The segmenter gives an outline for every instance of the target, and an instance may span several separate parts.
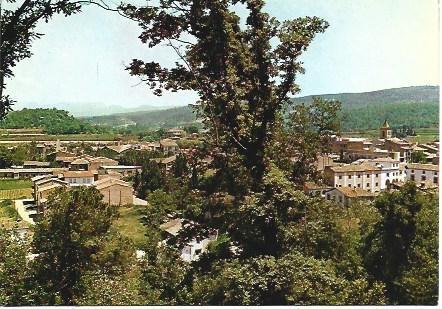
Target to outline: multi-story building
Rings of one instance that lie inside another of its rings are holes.
[[[363,189],[372,192],[376,192],[387,189],[391,183],[401,182],[405,180],[405,174],[401,168],[399,161],[389,158],[377,158],[379,159],[367,160],[360,160],[356,161],[351,164],[344,164],[326,167],[324,172],[329,185],[336,188],[346,187]]]
[[[439,179],[439,165],[428,164],[408,163],[405,169],[406,175],[406,179],[418,183],[422,183],[431,182],[436,185],[438,185]]]

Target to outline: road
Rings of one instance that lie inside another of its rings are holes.
[[[31,199],[25,199],[23,200],[15,200],[15,208],[23,220],[24,221],[33,225],[35,224],[34,220],[28,216],[30,215],[28,214],[32,214],[36,211],[32,212],[29,212],[25,210],[24,201],[28,201]]]

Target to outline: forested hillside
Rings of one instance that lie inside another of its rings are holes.
[[[420,86],[391,89],[362,93],[351,93],[319,95],[322,99],[339,100],[342,104],[342,124],[343,130],[350,131],[356,130],[377,129],[382,122],[387,118],[392,126],[398,126],[407,125],[415,128],[438,127],[439,91],[439,86]],[[191,108],[187,106],[164,110],[118,114],[86,118],[90,123],[115,127],[117,126],[138,125],[154,128],[179,126],[195,121],[196,117]],[[313,95],[294,99],[295,104],[311,103]]]
[[[439,123],[439,103],[425,102],[419,103],[413,102],[409,103],[403,102],[390,104],[380,103],[374,103],[363,106],[349,106],[343,105],[343,114],[342,129],[345,131],[375,129],[387,119],[392,127],[398,127],[405,125],[415,128],[421,128],[438,127]]]
[[[4,120],[0,122],[0,127],[7,129],[36,128],[43,128],[43,132],[49,134],[66,134],[89,133],[95,133],[98,129],[89,123],[74,117],[67,112],[67,111],[55,109],[26,109],[26,108],[19,111],[14,111],[8,114]]]
[[[167,127],[173,127],[188,124],[196,121],[196,117],[191,107],[185,106],[176,108],[154,111],[148,111],[116,114],[105,116],[100,116],[85,118],[84,119],[94,124],[114,127],[139,124],[138,125],[154,128]]]
[[[337,100],[342,102],[343,106],[348,107],[365,106],[373,104],[386,104],[410,102],[420,103],[421,102],[428,102],[437,103],[439,100],[439,86],[414,86],[412,87],[407,87],[387,89],[375,91],[359,93],[350,93],[328,94],[319,95],[321,98],[329,100]],[[295,98],[293,99],[296,103],[305,102],[311,102],[312,96],[304,96],[306,97]]]

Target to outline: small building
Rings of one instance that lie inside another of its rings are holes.
[[[165,154],[170,153],[174,153],[178,152],[179,148],[178,144],[173,140],[171,139],[162,139],[164,140],[160,140],[160,145],[161,149]]]
[[[117,165],[114,165],[110,166],[103,166],[99,167],[98,172],[99,175],[112,174],[112,172],[117,172],[121,174],[124,177],[134,176],[137,171],[141,173],[141,166],[135,166]]]
[[[185,131],[181,129],[177,128],[173,128],[166,131],[166,136],[171,139],[176,140],[180,139],[185,136]]]
[[[85,186],[91,185],[94,183],[95,177],[94,173],[91,171],[67,171],[62,174],[61,179],[68,183],[70,186],[81,185],[87,185]]]
[[[77,158],[70,163],[70,170],[73,171],[88,171],[89,169],[89,161],[84,158]]]
[[[118,161],[105,157],[96,157],[98,158],[94,158],[89,161],[89,170],[94,171],[98,171],[100,167],[105,166],[116,166],[118,165]]]
[[[133,193],[134,191],[130,183],[117,179],[109,177],[97,181],[93,184],[96,188],[103,196],[103,202],[104,202],[110,205],[119,205],[117,206],[125,205],[129,205],[134,203],[134,197]]]
[[[359,188],[339,187],[338,188],[334,188],[326,192],[326,200],[331,200],[336,202],[344,206],[348,206],[356,202],[363,200],[371,200],[376,197],[376,193],[365,190]]]
[[[52,175],[56,174],[65,170],[66,169],[54,168],[9,168],[5,169],[0,169],[0,178],[23,179],[30,179],[33,177],[43,175]]]
[[[305,193],[311,196],[316,196],[325,198],[327,192],[334,188],[333,187],[325,185],[319,185],[313,182],[305,182],[303,188],[304,193]]]
[[[46,168],[50,167],[51,163],[50,162],[32,161],[24,161],[23,166],[23,168]]]
[[[195,261],[199,259],[201,254],[207,251],[208,246],[210,242],[217,239],[217,233],[212,233],[208,237],[201,240],[194,239],[190,241],[189,240],[181,250],[180,248],[180,253],[181,259],[186,262],[190,262]],[[163,233],[164,241],[159,244],[165,245],[169,237],[177,237],[182,229],[185,228],[184,221],[185,220],[177,218],[169,221],[159,226]]]

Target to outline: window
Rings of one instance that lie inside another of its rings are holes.
[[[436,184],[438,184],[438,177],[434,177],[433,182]]]
[[[195,255],[199,255],[200,254],[202,250],[200,249],[196,249],[195,251]]]
[[[350,175],[349,174],[348,179],[352,179],[352,175]]]
[[[411,181],[414,181],[415,179],[415,175],[411,175],[410,178]]]
[[[361,184],[358,184],[357,187],[360,188],[361,186]]]
[[[368,187],[370,187],[370,184],[368,183],[365,185]]]
[[[438,174],[438,172],[434,172],[434,175],[437,176]]]
[[[342,179],[342,176],[339,176],[339,179]]]
[[[379,174],[376,174],[375,177],[378,177]]]
[[[347,184],[349,185],[347,186],[351,188],[351,184]]]
[[[425,170],[424,171],[423,169],[422,174],[425,174]]]
[[[421,179],[423,181],[427,180],[426,179],[426,176],[423,176],[422,174]]]
[[[342,196],[339,196],[339,202],[343,203],[342,202]]]
[[[367,174],[367,178],[371,177],[369,176],[371,175]]]
[[[361,178],[361,175],[358,175],[358,178]]]
[[[411,173],[414,173],[414,170],[412,168]]]
[[[389,173],[387,173],[387,177],[389,177]]]
[[[327,194],[327,200],[330,200],[330,194]]]
[[[376,181],[375,186],[378,186],[378,183]]]

